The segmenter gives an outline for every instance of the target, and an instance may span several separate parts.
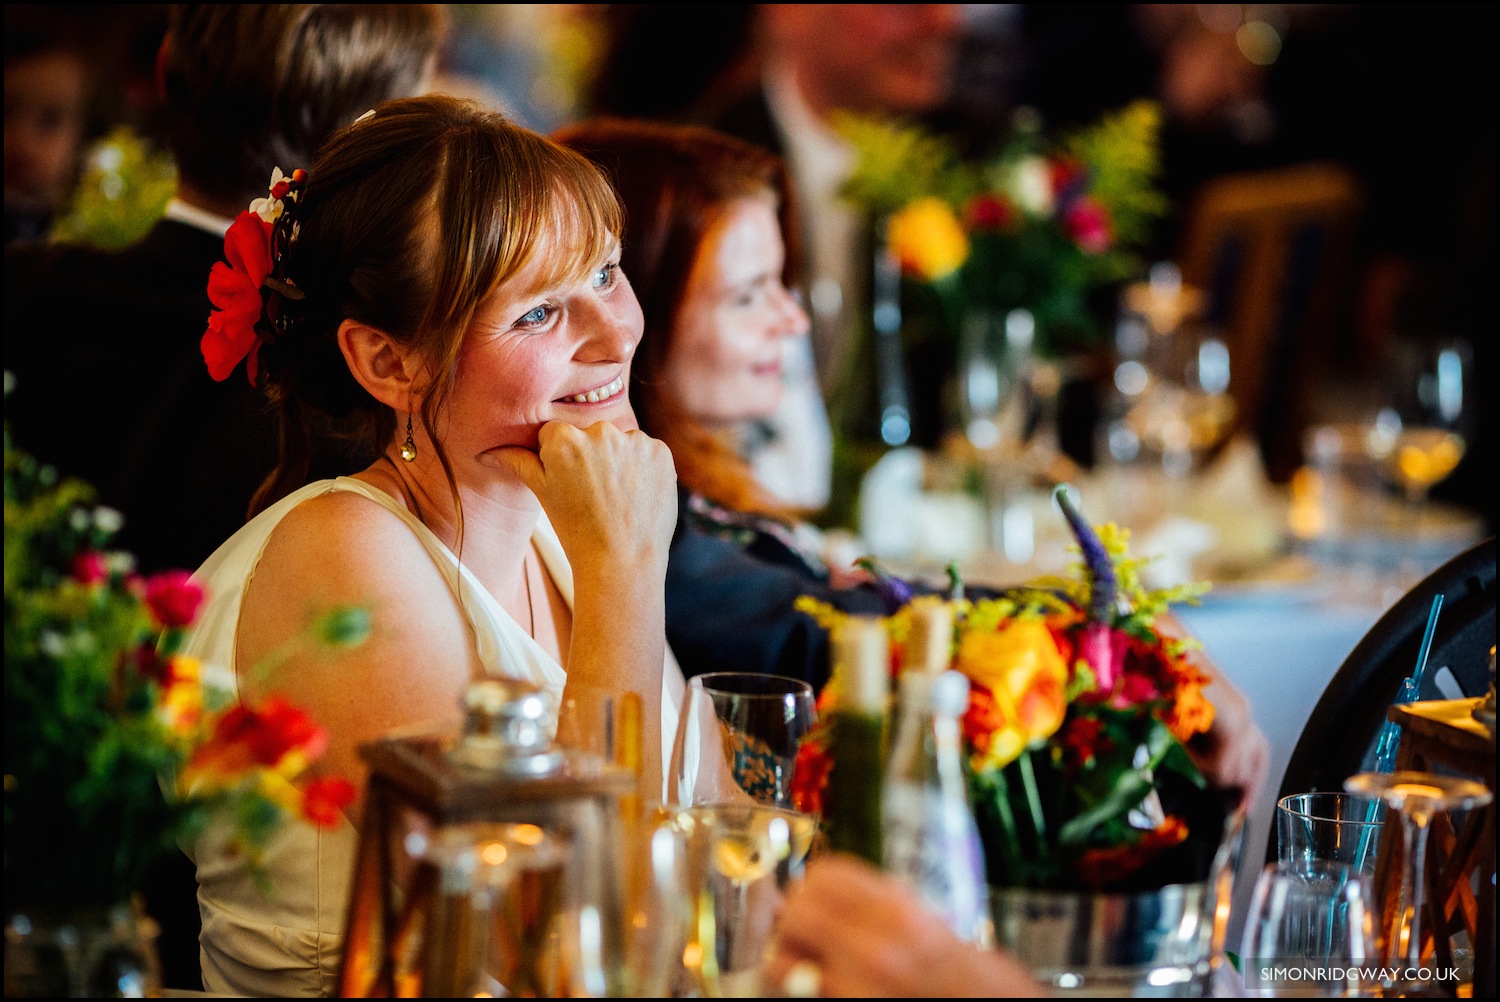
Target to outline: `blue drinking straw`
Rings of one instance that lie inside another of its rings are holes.
[[[1443,593],[1434,596],[1413,673],[1404,680],[1393,701],[1395,705],[1410,704],[1418,699],[1428,663],[1437,621],[1444,600]],[[1394,771],[1401,730],[1394,721],[1386,720],[1377,740],[1373,771],[1387,773]],[[1372,824],[1363,831],[1356,858],[1356,866],[1361,866],[1370,849],[1370,838],[1378,805],[1372,804],[1368,810],[1366,820]]]

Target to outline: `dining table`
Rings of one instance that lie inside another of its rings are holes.
[[[1213,466],[1176,479],[1140,469],[1072,470],[1071,486],[1085,515],[1095,523],[1114,522],[1128,530],[1131,556],[1145,558],[1142,576],[1153,587],[1202,582],[1208,592],[1173,606],[1173,613],[1226,681],[1242,693],[1270,747],[1265,782],[1248,803],[1225,946],[1237,953],[1255,882],[1273,843],[1277,800],[1283,774],[1314,707],[1347,656],[1393,603],[1430,571],[1483,537],[1483,519],[1465,509],[1430,502],[1416,533],[1396,498],[1373,498],[1361,523],[1345,519],[1336,531],[1310,511],[1296,484],[1271,484],[1251,442],[1238,442],[1225,449]],[[1046,483],[985,497],[964,489],[944,457],[907,450],[887,455],[863,484],[859,545],[910,576],[939,583],[952,565],[967,583],[1004,588],[1065,570],[1077,551]],[[1461,695],[1450,674],[1437,672],[1437,690],[1453,699]]]

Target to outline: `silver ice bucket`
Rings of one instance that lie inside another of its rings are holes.
[[[1057,994],[1096,997],[1213,997],[1219,968],[1225,962],[1223,949],[1232,898],[1232,886],[1242,840],[1244,814],[1236,811],[1226,822],[1224,835],[1208,877],[1201,883],[1175,884],[1133,894],[990,887],[996,944],[1026,962],[1037,978]]]

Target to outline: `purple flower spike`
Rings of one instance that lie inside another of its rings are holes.
[[[1080,639],[1079,654],[1094,672],[1098,692],[1105,695],[1112,693],[1119,679],[1118,663],[1123,660],[1123,648],[1117,641],[1112,625],[1117,609],[1118,582],[1112,558],[1096,533],[1074,505],[1068,485],[1058,485],[1054,490],[1054,498],[1063,512],[1080,547],[1090,578],[1089,620]]]
[[[892,615],[904,606],[914,597],[915,591],[911,584],[903,579],[890,574],[879,566],[875,558],[866,556],[856,560],[855,565],[869,572],[874,580],[874,586],[883,601],[886,615]]]
[[[1098,536],[1073,503],[1069,486],[1060,483],[1054,490],[1054,496],[1079,544],[1090,578],[1090,593],[1089,616],[1092,621],[1112,625],[1117,610],[1117,580],[1113,560]]]

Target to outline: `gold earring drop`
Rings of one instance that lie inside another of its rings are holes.
[[[417,449],[413,438],[411,414],[409,410],[406,428],[406,438],[400,448],[400,453],[401,457],[405,462],[410,463],[414,461],[417,457]]]

